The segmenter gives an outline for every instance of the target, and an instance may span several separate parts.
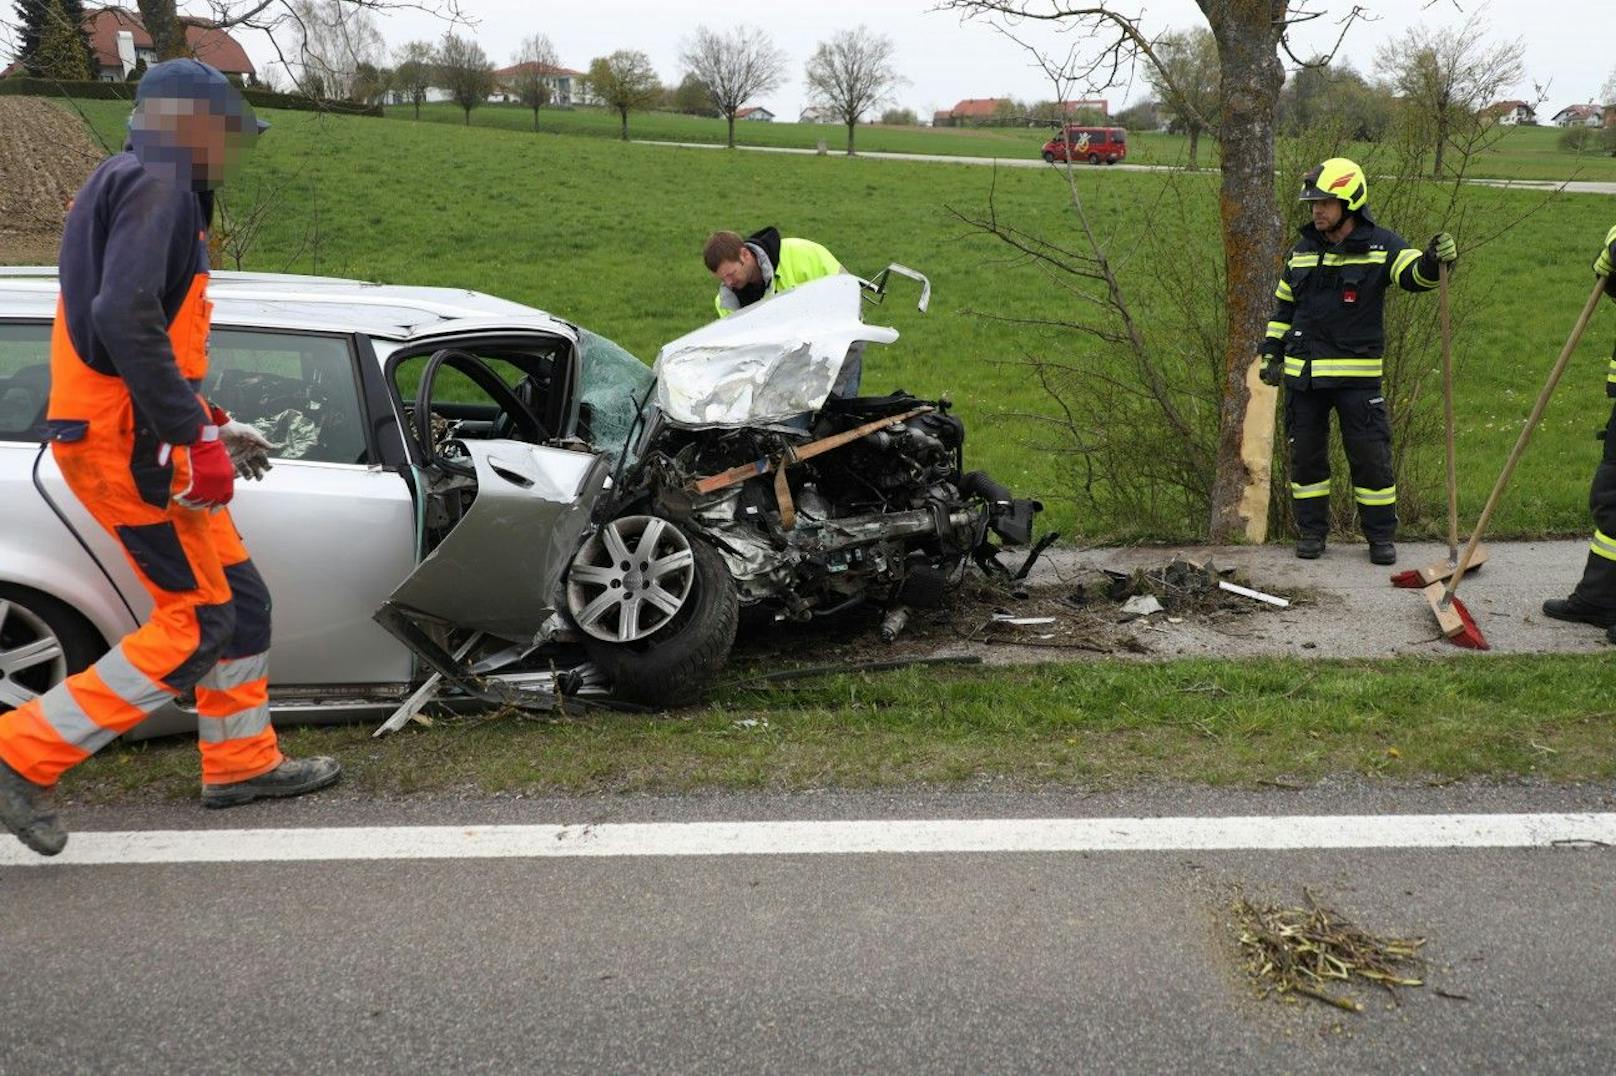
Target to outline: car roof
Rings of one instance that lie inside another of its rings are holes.
[[[455,288],[391,285],[344,278],[255,272],[215,271],[210,274],[209,297],[214,304],[213,325],[220,327],[261,327],[316,331],[361,332],[374,337],[400,341],[470,331],[515,330],[548,332],[576,341],[577,328],[543,311],[480,292]],[[53,317],[58,293],[56,266],[0,268],[0,317]]]

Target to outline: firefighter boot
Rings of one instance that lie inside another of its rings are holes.
[[[260,798],[272,798],[296,796],[319,790],[336,782],[341,774],[340,764],[331,758],[322,756],[296,760],[286,758],[274,769],[257,777],[242,781],[223,784],[203,784],[202,804],[209,808],[224,808],[248,803]]]
[[[1322,537],[1303,536],[1296,542],[1295,555],[1301,559],[1318,559],[1326,550],[1326,539]]]
[[[1388,541],[1384,542],[1369,542],[1369,560],[1376,565],[1391,565],[1396,563],[1397,557],[1396,548],[1393,542]]]
[[[1543,602],[1542,609],[1544,615],[1557,620],[1582,623],[1608,628],[1616,627],[1616,610],[1591,604],[1574,594],[1567,598],[1561,599],[1550,599]]]
[[[25,846],[42,855],[53,856],[62,851],[69,837],[58,821],[55,813],[41,806],[40,799],[45,790],[22,776],[4,762],[0,760],[0,820]]]

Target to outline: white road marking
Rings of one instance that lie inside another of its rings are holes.
[[[41,858],[10,839],[0,842],[0,866],[24,866],[587,857],[1066,852],[1451,848],[1522,848],[1561,845],[1616,846],[1616,813],[1490,814],[963,820],[768,821],[559,825],[348,827],[301,829],[93,832],[74,833],[60,857]]]

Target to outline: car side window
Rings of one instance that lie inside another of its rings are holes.
[[[209,336],[209,373],[202,387],[203,395],[239,420],[251,424],[279,447],[272,452],[272,458],[330,463],[361,464],[370,462],[353,357],[348,339],[297,333],[214,328]]]
[[[49,390],[49,360],[51,325],[47,323],[22,323],[0,322],[0,440],[17,441],[39,441]]]

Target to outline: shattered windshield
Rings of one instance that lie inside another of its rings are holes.
[[[609,458],[614,466],[622,462],[640,410],[653,379],[652,371],[636,357],[612,341],[587,330],[579,329],[579,348],[581,372],[580,405],[581,433],[596,450]]]

